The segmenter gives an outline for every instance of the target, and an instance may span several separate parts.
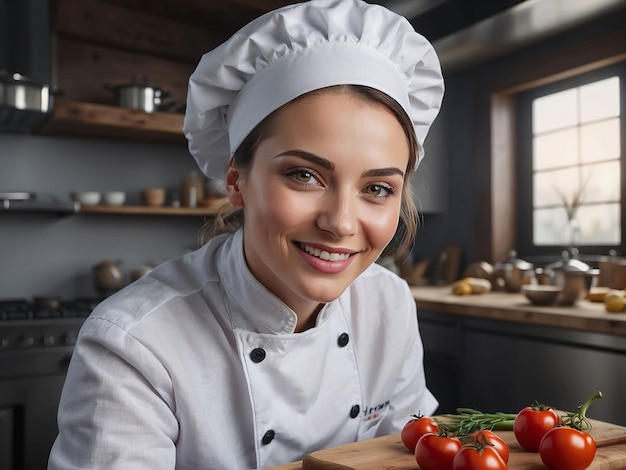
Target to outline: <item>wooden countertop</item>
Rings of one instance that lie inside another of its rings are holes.
[[[532,304],[522,293],[492,292],[484,294],[460,296],[452,295],[451,286],[436,287],[430,286],[410,287],[418,308],[439,312],[496,320],[572,329],[577,330],[622,336],[626,336],[626,313],[606,313],[603,304],[581,300],[574,306],[539,306]]]

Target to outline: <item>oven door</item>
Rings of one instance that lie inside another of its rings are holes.
[[[71,354],[71,348],[54,348],[44,353],[40,351],[13,351],[0,353],[0,469],[13,470],[41,470],[46,468],[50,450],[58,431],[56,418],[59,400]]]

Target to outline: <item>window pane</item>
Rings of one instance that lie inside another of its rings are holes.
[[[617,159],[620,155],[620,139],[619,118],[613,119],[593,124],[588,124],[581,126],[580,130],[581,134],[581,162],[590,162],[609,159]]]
[[[583,245],[621,245],[621,159],[621,148],[620,77],[612,77],[535,99],[532,105],[532,137],[533,245],[568,246],[572,241],[572,231],[576,231],[576,243]]]
[[[567,222],[566,212],[561,208],[553,209],[538,209],[534,211],[533,220],[534,243],[537,245],[564,245],[568,242],[565,238]]]
[[[578,163],[578,137],[576,128],[547,134],[535,137],[533,143],[533,165],[535,170],[540,170],[565,166],[570,166]]]
[[[613,77],[585,85],[580,87],[581,118],[581,122],[587,122],[603,118],[619,116],[620,112],[619,98],[619,77]]]
[[[581,206],[578,211],[577,218],[581,230],[582,244],[593,245],[609,244],[614,245],[621,244],[621,234],[620,207],[618,203],[608,204]]]
[[[579,186],[579,172],[578,167],[574,168],[536,173],[533,179],[534,198],[533,207],[543,207],[557,205],[563,208],[563,196],[567,201],[571,201],[574,196],[574,192]],[[565,209],[561,209],[565,213]]]
[[[620,199],[620,164],[617,160],[613,162],[589,165],[583,166],[583,180],[586,181],[583,199],[583,203],[600,202],[618,202]]]
[[[603,204],[599,205],[580,206],[576,218],[580,228],[582,245],[596,245],[607,244],[611,245],[621,243],[621,225],[619,204]],[[538,209],[534,211],[533,224],[534,240],[536,245],[560,245],[567,246],[570,242],[566,212],[560,208]]]
[[[534,100],[532,113],[533,119],[533,134],[544,132],[555,129],[572,126],[577,124],[578,117],[577,106],[577,89],[571,89],[565,91],[545,96]]]

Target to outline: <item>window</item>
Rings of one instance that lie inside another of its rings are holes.
[[[520,245],[525,253],[532,254],[554,251],[555,247],[576,247],[582,252],[607,253],[610,248],[622,251],[624,223],[623,184],[625,120],[623,116],[626,75],[621,65],[532,90],[520,95],[519,166],[521,186],[519,193],[520,221]]]

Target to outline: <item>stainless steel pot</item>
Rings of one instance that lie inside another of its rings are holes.
[[[572,248],[571,251],[565,250],[562,253],[562,259],[546,266],[544,271],[548,278],[549,283],[563,288],[556,300],[556,304],[567,306],[575,305],[579,300],[585,297],[593,285],[599,273],[599,269],[593,269],[588,265],[579,259],[577,259],[578,253],[578,249]]]
[[[150,113],[154,112],[160,109],[163,104],[163,99],[169,96],[169,92],[160,89],[152,86],[147,85],[147,79],[142,75],[136,75],[132,83],[124,85],[112,85],[104,84],[105,88],[112,92],[117,100],[117,104],[122,107],[139,110]]]
[[[509,292],[520,292],[523,285],[535,283],[534,265],[522,259],[518,259],[516,251],[512,250],[509,253],[509,258],[504,262],[495,263],[495,274],[496,284],[502,287]]]
[[[6,106],[10,108],[29,111],[34,111],[46,113],[52,110],[53,106],[53,96],[59,92],[52,89],[49,85],[27,77],[18,73],[11,74],[5,71],[0,71],[0,106]]]

